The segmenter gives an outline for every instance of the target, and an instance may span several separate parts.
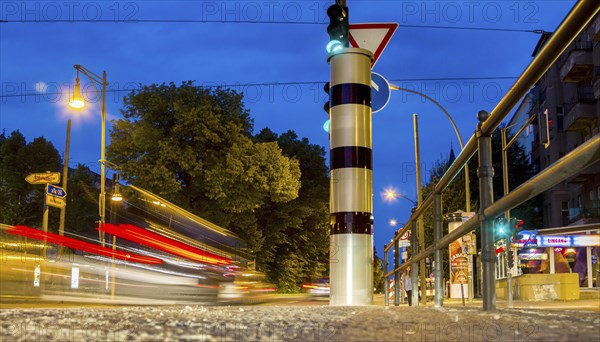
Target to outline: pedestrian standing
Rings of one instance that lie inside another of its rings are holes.
[[[412,307],[412,273],[410,265],[403,273],[402,278],[402,280],[403,288],[407,295],[408,305]]]

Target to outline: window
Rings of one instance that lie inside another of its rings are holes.
[[[564,122],[563,120],[564,116],[562,115],[557,115],[557,130],[560,132],[564,131]]]
[[[569,205],[568,201],[562,201],[561,204],[561,214],[562,224],[563,226],[567,226],[569,224],[568,220],[569,214]]]
[[[594,200],[594,192],[595,191],[591,190],[589,192],[589,199],[590,201]]]

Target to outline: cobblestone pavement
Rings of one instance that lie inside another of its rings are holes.
[[[456,307],[437,309],[426,307],[419,308],[370,306],[360,307],[334,307],[323,306],[197,306],[129,307],[107,308],[99,307],[77,308],[7,309],[0,311],[0,341],[221,341],[459,341],[463,342],[474,341],[600,341],[600,313],[587,311],[566,311],[519,309],[499,309],[493,312],[484,312],[480,309]]]

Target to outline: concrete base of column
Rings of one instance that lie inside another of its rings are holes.
[[[338,234],[330,236],[330,305],[335,306],[368,305],[373,305],[373,240],[372,235],[366,234]]]

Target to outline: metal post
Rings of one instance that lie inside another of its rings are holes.
[[[373,301],[373,234],[372,147],[371,71],[372,53],[368,50],[352,48],[346,48],[340,52],[327,56],[330,67],[330,116],[331,120],[330,139],[330,177],[331,191],[330,214],[330,240],[331,250],[336,252],[336,257],[330,259],[330,305],[371,305]]]
[[[394,274],[394,306],[399,306],[401,294],[400,293],[400,277],[398,271],[395,271]],[[400,266],[399,257],[399,241],[397,238],[394,242],[394,268],[395,270]]]
[[[437,309],[443,306],[443,290],[444,280],[443,276],[442,253],[440,248],[434,250],[434,304]],[[440,240],[442,236],[442,205],[441,194],[437,193],[433,193],[433,200],[434,202],[433,207],[434,241],[436,242]]]
[[[411,282],[412,284],[412,293],[411,306],[419,306],[419,287],[418,282],[419,262],[412,262]],[[411,244],[413,252],[411,259],[419,252],[418,243],[418,236],[416,224],[413,220],[411,232]]]
[[[384,244],[384,259],[383,263],[384,271],[384,277],[385,281],[384,286],[384,292],[385,300],[384,298],[385,306],[387,309],[389,306],[389,277],[387,276],[388,270],[388,252],[386,251],[387,245]]]
[[[420,150],[418,130],[418,116],[415,112],[413,115],[414,137],[415,158],[416,168],[416,178],[417,200],[418,206],[422,205],[422,186],[421,179],[420,156]],[[426,297],[427,292],[426,285],[426,273],[425,260],[421,260],[419,269],[420,281],[422,285],[420,290],[421,292],[421,300],[425,303],[427,302]],[[424,236],[424,228],[423,217],[421,214],[417,221],[418,240],[419,246],[419,250],[423,250],[425,245]]]
[[[102,88],[101,123],[101,157],[100,161],[101,167],[100,192],[99,204],[100,212],[100,228],[105,224],[105,204],[106,206],[105,197],[105,177],[106,179],[104,160],[105,162],[106,126],[106,84],[107,86],[106,77],[106,71],[103,72]],[[105,233],[101,231],[101,243],[104,248],[105,245]]]
[[[481,226],[482,250],[483,290],[483,307],[484,311],[496,310],[495,275],[495,264],[496,258],[495,254],[494,241],[493,219],[485,217],[484,213],[485,209],[493,203],[493,186],[492,147],[491,134],[483,134],[482,129],[482,125],[489,116],[488,112],[482,110],[478,114],[478,118],[480,122],[477,127],[476,136],[478,144],[478,158],[479,166],[477,172],[479,179],[480,205],[479,212],[479,219]]]
[[[502,158],[503,180],[503,195],[505,196],[509,193],[508,174],[507,150],[508,148],[507,143],[507,139],[506,135],[507,129],[501,129],[501,139],[502,147],[501,145]],[[510,252],[509,254],[510,246],[510,237],[506,237],[505,254],[506,255],[505,262],[507,281],[507,304],[508,308],[513,308],[512,279],[512,273],[509,264]],[[510,210],[505,212],[505,216],[508,222],[510,222]]]
[[[587,287],[589,288],[593,288],[593,278],[592,257],[592,247],[588,246],[587,248],[586,246],[586,257],[587,263],[586,261],[587,277]],[[590,231],[586,231],[586,235],[590,235]]]
[[[505,246],[505,253],[506,259],[505,257],[506,262],[505,263],[506,268],[507,284],[507,307],[509,308],[513,308],[513,304],[512,281],[512,274],[511,269],[509,266],[511,253],[509,252],[511,247],[510,240],[507,236]]]
[[[68,166],[70,142],[71,119],[68,119],[67,125],[66,140],[64,160],[63,175],[63,182],[62,187],[67,193],[68,170]],[[66,214],[66,206],[63,206],[60,210],[59,236],[64,236],[64,230]],[[62,248],[59,249],[62,250]]]
[[[547,252],[549,256],[549,270],[550,274],[555,274],[555,256],[554,247],[548,247],[547,250]]]
[[[42,229],[44,233],[48,232],[48,224],[49,210],[49,206],[46,204],[47,188],[48,185],[46,183],[44,193],[43,199],[44,197],[43,210],[43,216]],[[47,235],[45,234],[43,244],[44,242],[43,253],[43,259],[46,259],[46,253]]]

